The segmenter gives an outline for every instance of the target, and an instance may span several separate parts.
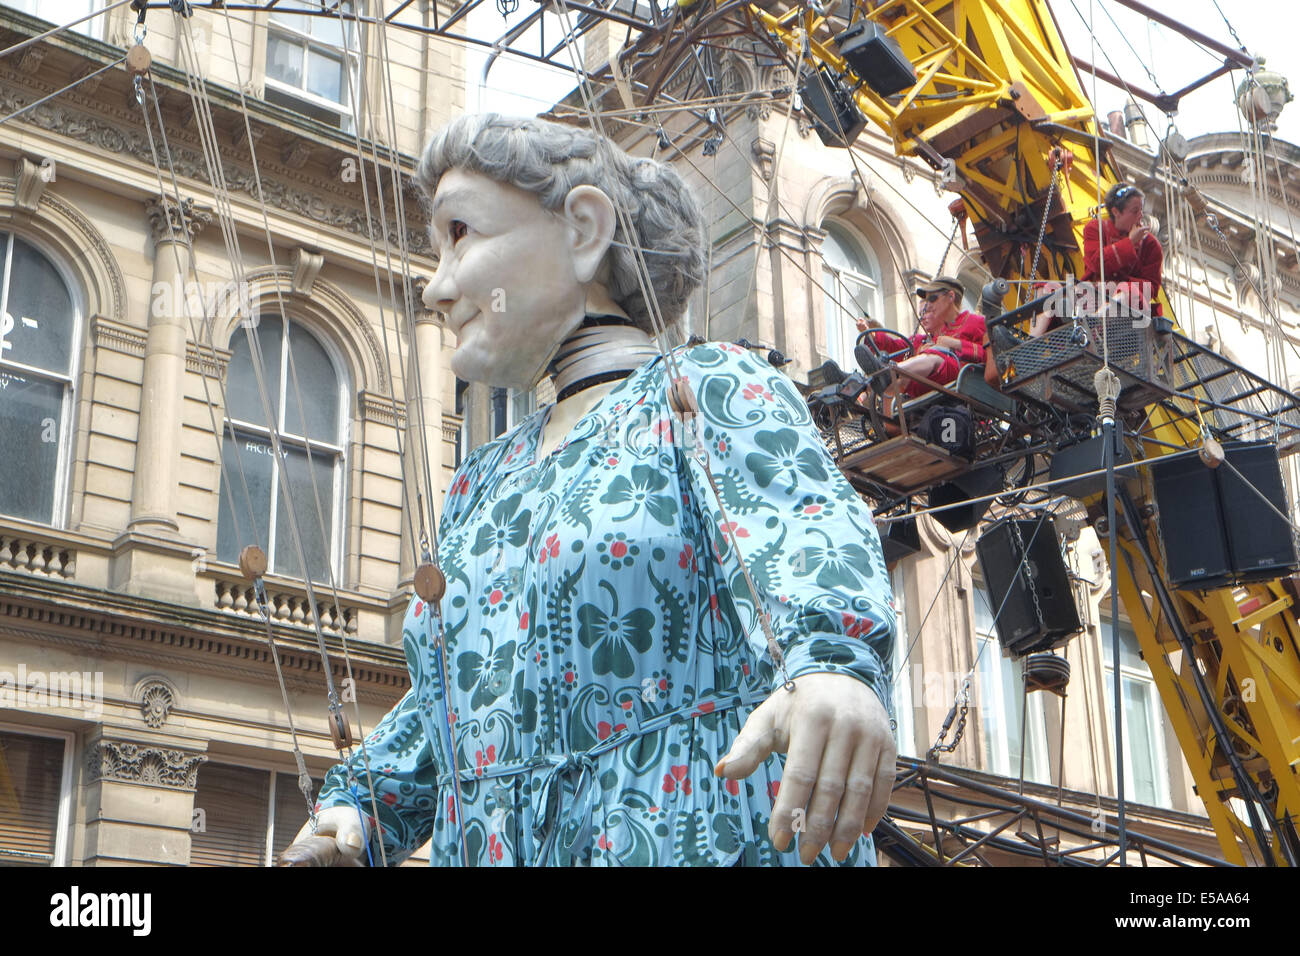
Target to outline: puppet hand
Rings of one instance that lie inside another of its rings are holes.
[[[283,852],[279,865],[298,866],[359,866],[369,835],[369,822],[364,824],[355,807],[340,806],[324,809],[317,813],[317,828],[313,831],[310,820],[300,829],[292,845]]]
[[[786,766],[769,824],[769,835],[778,851],[786,850],[794,834],[800,832],[799,849],[801,862],[809,865],[829,840],[833,857],[844,860],[861,834],[870,834],[886,811],[895,775],[896,750],[886,710],[873,690],[854,676],[830,673],[809,673],[794,679],[795,692],[779,689],[750,715],[730,750],[715,766],[715,774],[732,779],[746,778],[774,752],[787,752]]]

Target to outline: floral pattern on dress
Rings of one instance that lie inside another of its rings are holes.
[[[676,364],[695,390],[699,406],[698,434],[726,512],[719,511],[700,461],[683,450],[684,434],[669,410],[664,359],[650,360],[607,394],[548,457],[536,458],[548,408],[472,452],[453,478],[439,526],[439,562],[448,583],[440,611],[413,599],[402,628],[412,688],[368,737],[371,779],[358,752],[349,768],[364,788],[372,782],[378,797],[378,831],[393,862],[431,840],[431,865],[547,865],[798,865],[797,844],[777,853],[766,836],[785,756],[773,754],[747,781],[720,781],[711,771],[756,705],[780,687],[759,622],[760,606],[769,612],[791,678],[814,672],[843,673],[867,683],[892,712],[889,671],[895,617],[882,552],[871,515],[833,463],[798,393],[783,374],[738,347],[711,343],[675,351]],[[347,767],[332,768],[318,800],[322,806],[353,805]],[[842,864],[822,850],[816,865],[875,865],[872,838],[862,836]],[[751,594],[726,532],[728,521],[759,592]]]

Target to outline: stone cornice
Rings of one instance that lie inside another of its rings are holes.
[[[357,396],[358,406],[363,420],[380,424],[405,428],[407,423],[406,409],[401,401],[393,401],[389,397],[372,392],[363,390]]]
[[[94,346],[136,357],[142,358],[146,355],[147,335],[145,331],[96,316],[91,321],[91,336]],[[228,350],[206,346],[200,349],[189,343],[186,349],[186,367],[188,371],[212,378],[223,379],[232,353]]]
[[[275,668],[261,622],[214,610],[187,608],[64,582],[0,572],[0,633],[46,645],[62,645],[88,655],[135,659],[160,668],[199,670],[248,681],[275,683]],[[402,648],[354,640],[348,645],[359,698],[388,703],[409,684]],[[322,685],[322,667],[314,636],[301,627],[275,626],[275,636],[287,687],[318,694]],[[328,633],[325,639],[336,681],[347,676],[340,637]]]
[[[101,317],[94,317],[91,322],[91,334],[93,343],[96,348],[104,348],[132,356],[143,357],[146,352],[147,337],[145,332]]]

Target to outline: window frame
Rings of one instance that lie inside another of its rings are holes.
[[[71,842],[70,829],[73,795],[73,772],[75,737],[73,732],[0,721],[0,731],[29,736],[50,738],[64,741],[63,760],[60,783],[60,792],[53,858],[48,865],[52,867],[66,867]]]
[[[333,460],[333,479],[329,500],[333,506],[328,529],[331,536],[329,572],[335,583],[340,585],[345,554],[346,509],[348,498],[349,458],[353,426],[349,399],[351,378],[342,355],[329,336],[320,334],[313,326],[292,316],[276,312],[282,323],[276,433],[282,445],[298,451],[310,449],[309,460],[314,463],[319,452],[327,452]],[[287,432],[284,425],[292,397],[289,364],[289,328],[294,323],[318,344],[326,354],[336,373],[336,397],[338,401],[339,441],[337,445]],[[277,519],[282,493],[279,470],[283,465],[272,452],[272,471],[267,548],[269,573],[297,579],[277,569]],[[270,443],[271,429],[264,424],[232,417],[227,407],[222,433],[223,443],[233,433],[238,441],[253,437]],[[246,334],[242,320],[237,324],[232,338]],[[309,570],[304,566],[299,577],[309,579]],[[231,490],[239,505],[238,496],[235,488]]]
[[[916,752],[914,701],[912,692],[911,665],[902,666],[906,658],[910,637],[908,632],[902,562],[900,562],[890,574],[894,597],[896,620],[895,655],[891,667],[897,676],[894,681],[894,701],[896,716],[895,740],[898,756],[919,756]]]
[[[976,661],[981,661],[983,654],[990,655],[989,673],[994,687],[984,687],[982,667],[977,664],[973,675],[976,682],[977,704],[981,714],[981,754],[988,766],[984,768],[987,772],[1019,780],[1020,771],[1019,762],[1012,766],[1008,736],[990,734],[985,717],[985,701],[997,701],[1000,719],[1010,732],[1020,735],[1020,727],[1015,720],[1015,702],[1009,695],[1020,689],[1024,700],[1024,716],[1025,782],[1052,785],[1052,756],[1050,742],[1046,732],[1046,717],[1040,693],[1024,693],[1024,660],[1007,659],[1013,674],[1021,678],[1021,688],[1005,687],[1002,649],[995,627],[991,622],[988,632],[982,630],[975,612],[978,601],[983,601],[992,622],[996,617],[987,586],[982,580],[972,580],[972,632],[975,638]]]
[[[356,50],[345,45],[335,46],[274,18],[272,9],[266,19],[267,36],[263,67],[266,87],[282,95],[300,100],[308,105],[339,114],[339,130],[349,134],[355,131],[357,108],[356,99],[361,93],[361,64],[365,35],[365,22],[357,22]],[[297,87],[276,78],[270,72],[270,48],[272,36],[277,33],[302,45],[304,50],[303,67],[303,82],[307,83],[308,55],[313,45],[341,58],[347,68],[343,73],[344,83],[340,91],[348,93],[348,104],[330,100],[313,92],[305,86]],[[365,16],[364,0],[351,0],[356,5],[355,14]],[[351,21],[351,15],[338,17],[340,21]]]
[[[1143,660],[1140,667],[1123,663],[1122,656],[1119,666],[1121,699],[1124,699],[1124,683],[1130,681],[1143,686],[1145,690],[1147,718],[1151,729],[1152,748],[1149,757],[1155,789],[1154,800],[1150,805],[1168,809],[1172,808],[1171,782],[1165,737],[1166,729],[1162,715],[1163,707],[1154,677]],[[1114,662],[1110,659],[1112,618],[1103,612],[1099,614],[1098,633],[1103,678],[1102,684],[1107,731],[1112,747],[1115,733],[1114,692]],[[1125,705],[1125,732],[1123,736],[1124,775],[1126,783],[1126,799],[1138,802],[1132,788],[1136,776],[1134,772],[1133,735],[1127,730],[1132,725]],[[1127,630],[1141,647],[1131,622],[1120,616],[1119,621],[1121,631]]]
[[[823,221],[821,228],[826,234],[826,238],[851,253],[847,258],[857,260],[856,266],[875,267],[877,276],[856,269],[846,270],[831,264],[826,254],[826,239],[822,244],[822,288],[823,318],[827,358],[844,368],[853,360],[852,345],[856,338],[856,331],[848,341],[841,341],[845,331],[842,327],[832,336],[832,307],[839,318],[843,319],[851,310],[846,307],[844,276],[848,277],[859,286],[869,289],[871,301],[864,304],[852,296],[848,296],[848,303],[868,312],[875,321],[884,323],[883,315],[885,299],[883,278],[880,274],[879,262],[869,244],[848,225],[834,219]]]
[[[69,294],[73,312],[69,340],[69,363],[66,375],[5,359],[0,349],[0,372],[10,369],[48,381],[60,381],[64,386],[60,411],[59,450],[55,468],[53,501],[49,522],[35,522],[56,529],[66,529],[71,503],[74,425],[72,420],[77,408],[77,386],[81,372],[82,348],[86,314],[84,290],[61,256],[38,238],[10,228],[0,230],[0,236],[9,236],[0,267],[0,278],[9,279],[16,238],[20,239],[44,256],[64,282]],[[7,313],[11,280],[0,286],[0,317]],[[26,519],[0,511],[0,516],[20,520]],[[14,316],[16,322],[22,318]]]
[[[267,797],[265,836],[263,847],[264,860],[260,867],[274,867],[276,862],[272,855],[275,831],[277,792],[277,779],[279,774],[284,774],[297,780],[298,770],[292,763],[286,764],[269,759],[236,757],[221,754],[209,755],[209,764],[249,771],[261,771],[270,775]],[[319,776],[308,767],[308,773],[312,775],[314,786],[322,785],[326,771],[320,771]]]

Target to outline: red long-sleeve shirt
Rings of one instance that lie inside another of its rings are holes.
[[[1126,234],[1121,234],[1109,219],[1102,224],[1102,243],[1098,242],[1098,220],[1094,219],[1085,224],[1083,235],[1084,241],[1085,281],[1095,281],[1101,278],[1101,263],[1104,256],[1105,280],[1108,284],[1126,282],[1150,283],[1139,288],[1144,290],[1143,305],[1154,299],[1161,285],[1163,250],[1156,236],[1147,233],[1136,247]]]
[[[961,311],[952,324],[946,326],[939,331],[938,336],[950,336],[958,338],[961,344],[959,349],[954,350],[962,363],[983,363],[985,359],[984,341],[986,332],[985,318],[980,314],[968,311]],[[912,337],[914,352],[918,354],[936,347],[934,343],[926,333],[922,332]]]

